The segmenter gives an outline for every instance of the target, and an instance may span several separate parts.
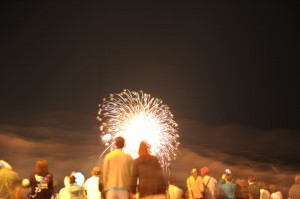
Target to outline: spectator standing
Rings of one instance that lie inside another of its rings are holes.
[[[163,172],[157,157],[150,155],[150,146],[144,142],[141,142],[138,151],[139,157],[134,160],[134,166],[132,182],[132,193],[135,194],[138,186],[139,193],[139,197],[143,199],[149,198],[153,198],[158,199],[166,197],[166,184],[163,176]]]
[[[209,174],[209,168],[207,167],[202,167],[200,170],[203,179],[204,187],[204,199],[215,199],[217,196],[217,180],[211,176]]]
[[[22,189],[22,188],[19,183],[19,174],[14,171],[13,170],[11,166],[6,161],[2,160],[0,160],[0,198],[3,199],[9,199],[13,198],[22,199],[26,199],[26,196]]]
[[[100,199],[101,197],[101,193],[99,189],[99,184],[103,183],[102,182],[101,175],[102,173],[100,168],[98,167],[94,167],[91,172],[91,177],[87,179],[84,185],[85,192],[86,196],[87,199]]]
[[[236,186],[235,191],[235,193],[236,199],[247,199],[249,198],[248,191],[248,183],[246,178],[237,178],[235,181]]]
[[[300,174],[297,174],[295,177],[295,184],[292,185],[289,190],[289,199],[300,199]]]
[[[188,191],[189,195],[189,199],[198,199],[203,198],[204,186],[203,180],[201,176],[200,177],[196,168],[193,168],[191,172],[191,176],[188,177],[186,182],[187,184]]]
[[[36,163],[35,167],[35,171],[32,175],[31,173],[29,180],[30,180],[30,185],[32,190],[31,193],[33,198],[38,199],[51,199],[53,192],[53,176],[48,170],[48,162],[45,160],[38,160]]]
[[[106,190],[106,199],[128,199],[129,197],[132,179],[133,165],[133,160],[131,156],[122,151],[125,144],[125,140],[121,137],[117,137],[115,140],[115,146],[118,148],[106,155],[104,159],[103,170],[103,183]]]
[[[270,183],[269,188],[271,194],[270,199],[283,199],[283,197],[281,191],[280,192],[277,186],[278,185],[272,184],[271,184]]]
[[[256,183],[256,177],[253,175],[249,175],[248,178],[248,189],[249,199],[259,199],[260,197],[260,190],[257,184]]]
[[[264,181],[260,181],[258,184],[258,186],[260,190],[260,199],[269,199],[270,197],[270,193],[267,189],[266,183]]]
[[[236,186],[235,183],[232,182],[232,175],[229,173],[222,175],[222,179],[218,181],[218,187],[221,193],[222,198],[225,199],[235,199],[235,190]]]
[[[176,185],[176,179],[174,177],[170,177],[168,181],[169,184],[167,192],[167,199],[182,199],[183,197],[183,190]]]
[[[64,181],[64,187],[60,189],[59,193],[58,194],[58,199],[70,199],[71,195],[70,194],[69,187],[70,189],[70,178],[69,176],[65,176]]]
[[[31,198],[31,190],[30,183],[29,179],[26,178],[22,180],[22,189],[24,193],[27,197],[29,199]]]
[[[80,199],[82,197],[83,193],[83,191],[82,186],[78,185],[76,182],[76,177],[73,175],[71,175],[70,178],[70,183],[69,192],[71,197],[69,198],[74,199]]]

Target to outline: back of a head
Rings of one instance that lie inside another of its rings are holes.
[[[266,183],[263,181],[259,181],[258,183],[258,187],[261,189],[267,189]]]
[[[48,162],[45,160],[38,160],[36,163],[35,168],[35,172],[37,173],[41,173],[45,174],[48,173]]]
[[[278,191],[278,189],[277,185],[273,184],[270,184],[269,186],[269,190],[272,194],[273,193]]]
[[[170,176],[168,182],[169,180],[169,184],[174,185],[176,184],[176,179],[174,177]]]
[[[76,177],[73,175],[71,175],[69,179],[70,179],[70,184],[72,184],[76,182]]]
[[[209,172],[209,168],[205,166],[206,167],[202,167],[200,170],[201,174],[203,175],[207,175]]]
[[[2,168],[0,174],[0,179],[1,183],[0,187],[1,189],[0,191],[8,191],[16,187],[20,182],[19,174],[11,169],[7,168]],[[0,197],[1,199],[1,195]],[[3,188],[5,189],[2,189]]]
[[[295,184],[300,184],[300,174],[297,174],[295,177]]]
[[[244,178],[238,178],[235,180],[235,184],[240,187],[247,187],[248,185],[247,180]]]
[[[94,167],[91,172],[91,175],[96,176],[100,176],[101,174],[101,168],[99,167]]]
[[[251,175],[248,176],[248,180],[251,184],[251,182],[255,182],[256,178],[255,176],[251,174]]]
[[[149,149],[150,147],[146,142],[142,141],[139,146],[138,154],[141,156],[142,155],[148,155],[149,153]]]
[[[124,147],[125,143],[125,141],[123,137],[118,137],[116,138],[115,139],[115,144],[118,149],[122,149]]]

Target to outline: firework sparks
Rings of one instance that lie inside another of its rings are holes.
[[[177,130],[178,125],[173,119],[173,115],[170,111],[168,106],[164,104],[162,100],[155,98],[153,98],[148,94],[141,91],[137,92],[125,89],[124,91],[118,94],[110,94],[108,99],[104,98],[102,102],[99,106],[99,110],[97,119],[100,121],[101,140],[107,147],[112,147],[114,139],[119,136],[123,137],[127,141],[124,150],[134,158],[138,157],[138,149],[141,141],[145,141],[151,146],[150,153],[158,157],[160,163],[163,168],[169,167],[172,160],[176,158],[177,149],[179,145]]]

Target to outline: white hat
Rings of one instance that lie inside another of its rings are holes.
[[[6,168],[12,170],[12,169],[11,165],[6,162],[7,161],[1,160],[0,161],[0,168]]]
[[[26,178],[22,180],[22,186],[26,187],[30,185],[30,183],[29,179]]]

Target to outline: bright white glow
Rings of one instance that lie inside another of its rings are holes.
[[[85,179],[84,175],[80,172],[77,172],[73,174],[75,176],[75,180],[76,184],[82,186],[85,180]]]
[[[125,90],[118,94],[111,94],[108,100],[104,99],[102,103],[99,106],[98,118],[101,123],[100,129],[102,141],[105,145],[112,146],[114,138],[120,136],[125,139],[126,143],[124,151],[128,153],[134,158],[138,157],[138,149],[141,141],[146,141],[151,147],[150,151],[152,155],[157,156],[160,162],[162,167],[168,167],[172,159],[175,159],[178,146],[179,146],[177,130],[177,123],[173,120],[173,116],[168,107],[162,103],[162,100],[155,98],[151,98],[149,94],[143,93],[141,90],[139,93],[133,91]]]

